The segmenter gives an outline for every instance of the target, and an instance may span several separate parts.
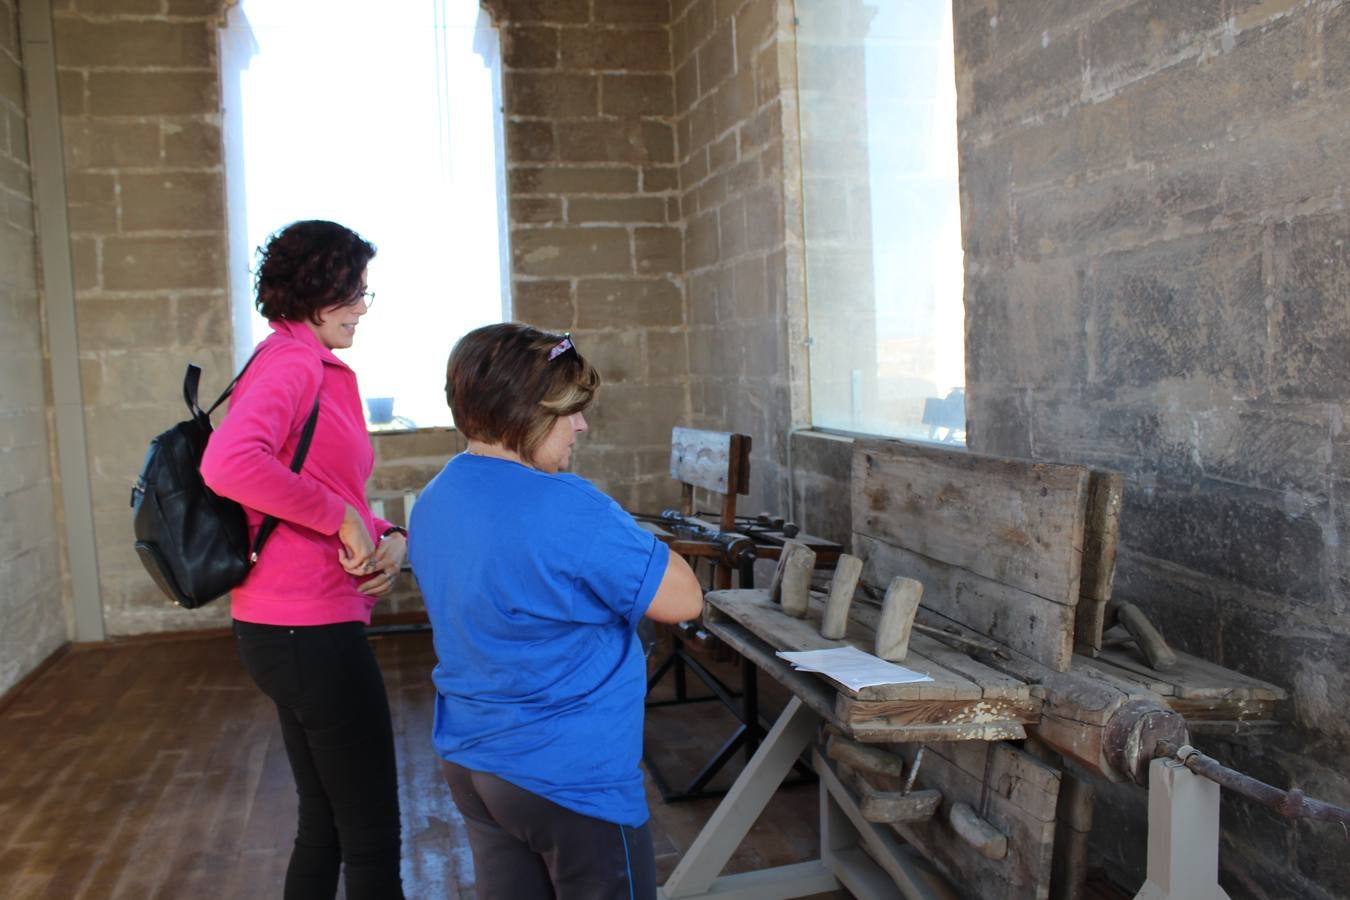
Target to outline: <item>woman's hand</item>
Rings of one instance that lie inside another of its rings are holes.
[[[406,538],[400,533],[393,532],[382,539],[376,548],[373,559],[376,575],[362,584],[359,589],[362,593],[377,597],[387,594],[397,579],[406,556],[407,546]]]
[[[339,527],[338,536],[340,542],[339,561],[343,569],[350,575],[358,577],[367,576],[375,571],[375,547],[361,515],[352,504],[347,504],[343,521]]]

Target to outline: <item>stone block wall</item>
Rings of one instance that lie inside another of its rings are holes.
[[[466,442],[460,432],[445,428],[431,428],[414,431],[395,431],[372,433],[371,438],[375,453],[375,465],[366,491],[373,508],[383,507],[383,517],[393,523],[406,526],[411,503],[415,504],[415,496],[441,469],[450,458],[464,449]],[[387,597],[381,599],[375,610],[376,617],[414,613],[425,608],[413,577],[405,573]]]
[[[797,138],[791,3],[774,0],[673,0],[672,35],[681,215],[685,230],[684,248],[689,332],[689,383],[693,426],[751,434],[751,496],[742,503],[747,511],[787,511],[787,435],[793,425],[805,422],[805,301],[799,180],[794,176],[801,155]]]
[[[1116,596],[1145,608],[1175,644],[1208,659],[1279,684],[1290,691],[1278,736],[1203,740],[1201,749],[1271,783],[1350,806],[1350,721],[1343,698],[1350,687],[1350,555],[1347,551],[1349,447],[1345,424],[1350,385],[1350,215],[1343,196],[1350,172],[1350,7],[1343,3],[1226,1],[1209,3],[1097,0],[1015,4],[960,0],[954,4],[966,282],[969,440],[976,451],[1091,464],[1127,474]],[[1331,826],[1284,823],[1267,810],[1225,795],[1222,880],[1233,897],[1342,897],[1350,895],[1344,833]],[[1143,871],[1144,802],[1139,791],[1118,791],[1099,811],[1095,851],[1128,885]]]
[[[226,232],[216,49],[217,2],[195,0],[56,0],[53,14],[75,277],[81,377],[85,400],[98,562],[106,627],[110,635],[219,625],[229,621],[226,603],[188,614],[171,605],[148,580],[132,548],[127,496],[151,435],[185,416],[180,388],[185,364],[192,360],[205,368],[203,394],[215,395],[232,375],[231,328],[225,264]]]
[[[53,477],[49,381],[46,376],[45,323],[40,302],[28,140],[28,125],[15,1],[0,0],[0,574],[0,695],[66,641],[68,629],[58,508],[57,489]]]
[[[672,76],[670,4],[665,0],[486,0],[501,37],[513,318],[574,334],[579,349],[599,367],[606,382],[588,416],[591,433],[581,441],[574,468],[631,509],[658,510],[679,495],[667,476],[671,427],[689,421],[688,360],[684,311],[684,251],[676,161],[675,86]]]

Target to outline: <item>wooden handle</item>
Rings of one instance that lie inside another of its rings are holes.
[[[867,821],[877,823],[897,823],[929,820],[935,815],[942,800],[942,794],[936,790],[924,790],[907,793],[880,791],[859,779],[860,797],[859,811]]]
[[[826,755],[830,758],[855,768],[873,772],[897,778],[904,778],[904,762],[898,755],[873,747],[862,744],[837,734],[831,734],[827,742]]]
[[[771,602],[780,603],[782,584],[789,558],[794,551],[793,547],[802,546],[800,542],[786,541],[781,549],[769,586],[769,598]]]
[[[831,583],[820,629],[822,637],[838,640],[844,637],[847,627],[849,611],[856,588],[863,566],[862,559],[848,554],[840,554]]]
[[[1150,667],[1158,671],[1169,671],[1177,665],[1177,657],[1167,644],[1163,636],[1140,609],[1132,603],[1112,600],[1117,620],[1135,640]]]
[[[790,541],[783,549],[783,572],[780,589],[780,600],[784,614],[799,618],[804,618],[809,607],[811,574],[815,565],[816,553],[805,545]]]
[[[875,654],[882,659],[895,662],[903,661],[906,656],[914,619],[923,594],[923,585],[916,580],[897,575],[890,583],[883,601],[881,615],[875,633]]]
[[[948,814],[948,821],[952,828],[961,838],[987,858],[995,860],[1003,859],[1007,854],[1008,844],[1007,837],[983,819],[979,817],[968,804],[957,802],[950,807]]]

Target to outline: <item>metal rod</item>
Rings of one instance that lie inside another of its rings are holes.
[[[1308,818],[1313,820],[1337,823],[1350,829],[1350,810],[1308,797],[1298,788],[1285,791],[1227,767],[1188,745],[1177,747],[1169,742],[1159,741],[1156,756],[1171,757],[1183,763],[1189,770],[1245,797],[1273,809],[1286,819]]]
[[[903,787],[902,793],[908,794],[912,789],[918,774],[925,753],[926,747],[920,746],[915,755],[909,772]]]

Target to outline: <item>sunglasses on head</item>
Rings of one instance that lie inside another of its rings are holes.
[[[548,359],[550,362],[560,356],[570,351],[575,355],[577,351],[569,332],[564,334],[563,338],[555,345],[549,351]]]

